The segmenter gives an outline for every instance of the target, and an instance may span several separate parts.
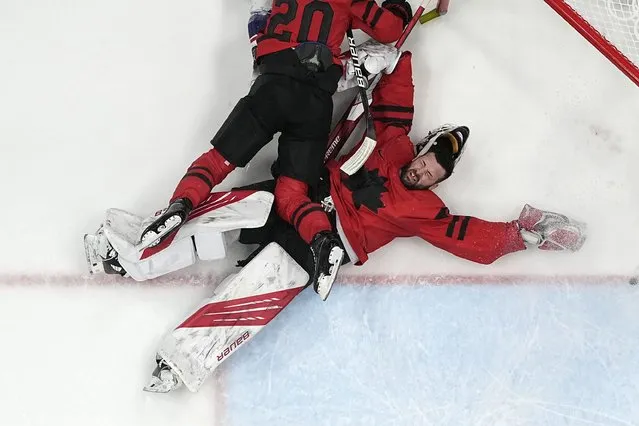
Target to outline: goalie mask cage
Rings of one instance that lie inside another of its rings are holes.
[[[545,0],[551,7],[635,83],[639,87],[639,0]]]

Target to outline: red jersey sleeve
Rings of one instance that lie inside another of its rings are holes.
[[[352,0],[351,4],[352,22],[353,28],[360,29],[376,40],[383,43],[390,43],[399,39],[402,34],[404,25],[403,20],[391,12],[377,5],[374,0]]]
[[[450,215],[446,207],[442,207],[434,219],[415,221],[414,234],[422,238],[431,244],[452,254],[471,261],[483,264],[489,264],[507,254],[526,249],[525,245],[515,222],[492,222],[469,216]]]
[[[384,162],[399,163],[404,163],[412,158],[413,153],[413,145],[408,135],[411,129],[414,111],[413,102],[414,88],[412,78],[411,52],[404,52],[392,74],[383,75],[379,83],[373,92],[373,98],[370,110],[374,123],[377,141],[377,149],[384,152]],[[365,135],[362,135],[360,140],[349,153],[342,158],[341,163],[347,160],[359,147]],[[374,155],[366,164],[376,161]]]
[[[383,75],[373,94],[373,99],[370,109],[379,143],[393,140],[400,136],[407,136],[411,129],[414,111],[414,87],[412,77],[412,56],[410,52],[404,52],[392,73]]]

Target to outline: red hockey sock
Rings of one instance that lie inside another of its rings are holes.
[[[180,198],[188,198],[195,208],[209,195],[213,187],[219,184],[229,173],[235,169],[235,166],[226,161],[217,150],[214,148],[202,155],[192,163],[174,191],[171,201]]]
[[[279,216],[289,223],[293,225],[304,241],[310,244],[311,241],[318,232],[332,230],[332,226],[326,213],[320,204],[311,202],[308,196],[308,184],[289,177],[282,176],[277,179],[275,190],[275,198],[276,210]]]

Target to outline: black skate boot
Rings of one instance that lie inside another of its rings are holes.
[[[311,281],[315,290],[325,302],[331,290],[344,256],[344,250],[338,237],[334,232],[323,231],[315,235],[311,243],[311,249],[314,260],[314,272]]]
[[[152,223],[145,228],[141,235],[141,242],[138,246],[139,251],[157,245],[175,232],[185,223],[188,216],[193,208],[191,201],[186,198],[180,198],[175,200],[154,219]]]
[[[114,258],[104,261],[103,264],[104,271],[106,274],[119,275],[123,277],[127,275],[126,271],[121,265],[116,256]]]

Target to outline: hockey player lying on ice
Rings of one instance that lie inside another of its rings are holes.
[[[333,108],[332,96],[343,73],[340,47],[350,26],[361,29],[375,39],[387,43],[397,40],[412,17],[412,7],[404,0],[385,0],[380,7],[372,0],[279,0],[273,2],[267,20],[253,20],[256,41],[255,60],[260,72],[248,94],[239,101],[210,143],[214,147],[194,161],[178,184],[166,209],[146,227],[141,237],[141,248],[154,245],[176,232],[193,210],[201,207],[213,188],[219,184],[237,167],[243,167],[280,131],[278,152],[282,175],[276,182],[275,193],[283,195],[276,202],[276,210],[287,221],[293,211],[300,210],[299,220],[313,220],[313,227],[306,226],[302,237],[311,247],[316,259],[311,275],[313,281],[328,287],[332,282],[344,254],[326,213],[308,198],[309,187],[317,184],[323,166],[326,143],[329,135]],[[312,218],[304,219],[305,213],[313,211]]]
[[[89,236],[88,254],[94,271],[127,274],[137,280],[145,280],[189,266],[199,260],[225,257],[225,244],[238,235],[229,231],[241,229],[239,242],[261,245],[246,266],[217,287],[214,295],[183,323],[167,335],[160,346],[157,369],[147,390],[168,392],[183,381],[192,392],[234,350],[261,329],[306,286],[313,267],[313,258],[307,242],[297,234],[309,231],[296,228],[273,213],[273,180],[236,191],[211,194],[190,216],[174,237],[140,253],[135,246],[145,225],[142,218],[117,210],[108,210],[106,221],[96,236]],[[364,264],[371,253],[398,237],[419,236],[429,243],[452,254],[478,263],[489,264],[505,255],[524,250],[529,246],[547,250],[577,251],[585,241],[585,226],[562,215],[525,206],[518,219],[505,222],[491,222],[470,216],[452,214],[432,189],[451,175],[468,141],[469,128],[461,126],[445,126],[430,133],[415,145],[408,136],[413,117],[413,90],[410,52],[404,52],[399,60],[387,60],[386,73],[375,90],[371,107],[379,145],[359,172],[349,177],[340,171],[340,166],[349,156],[327,163],[325,178],[312,192],[311,199],[322,203],[330,215],[348,256],[346,261],[359,265]],[[294,211],[291,222],[297,224],[301,219]]]

